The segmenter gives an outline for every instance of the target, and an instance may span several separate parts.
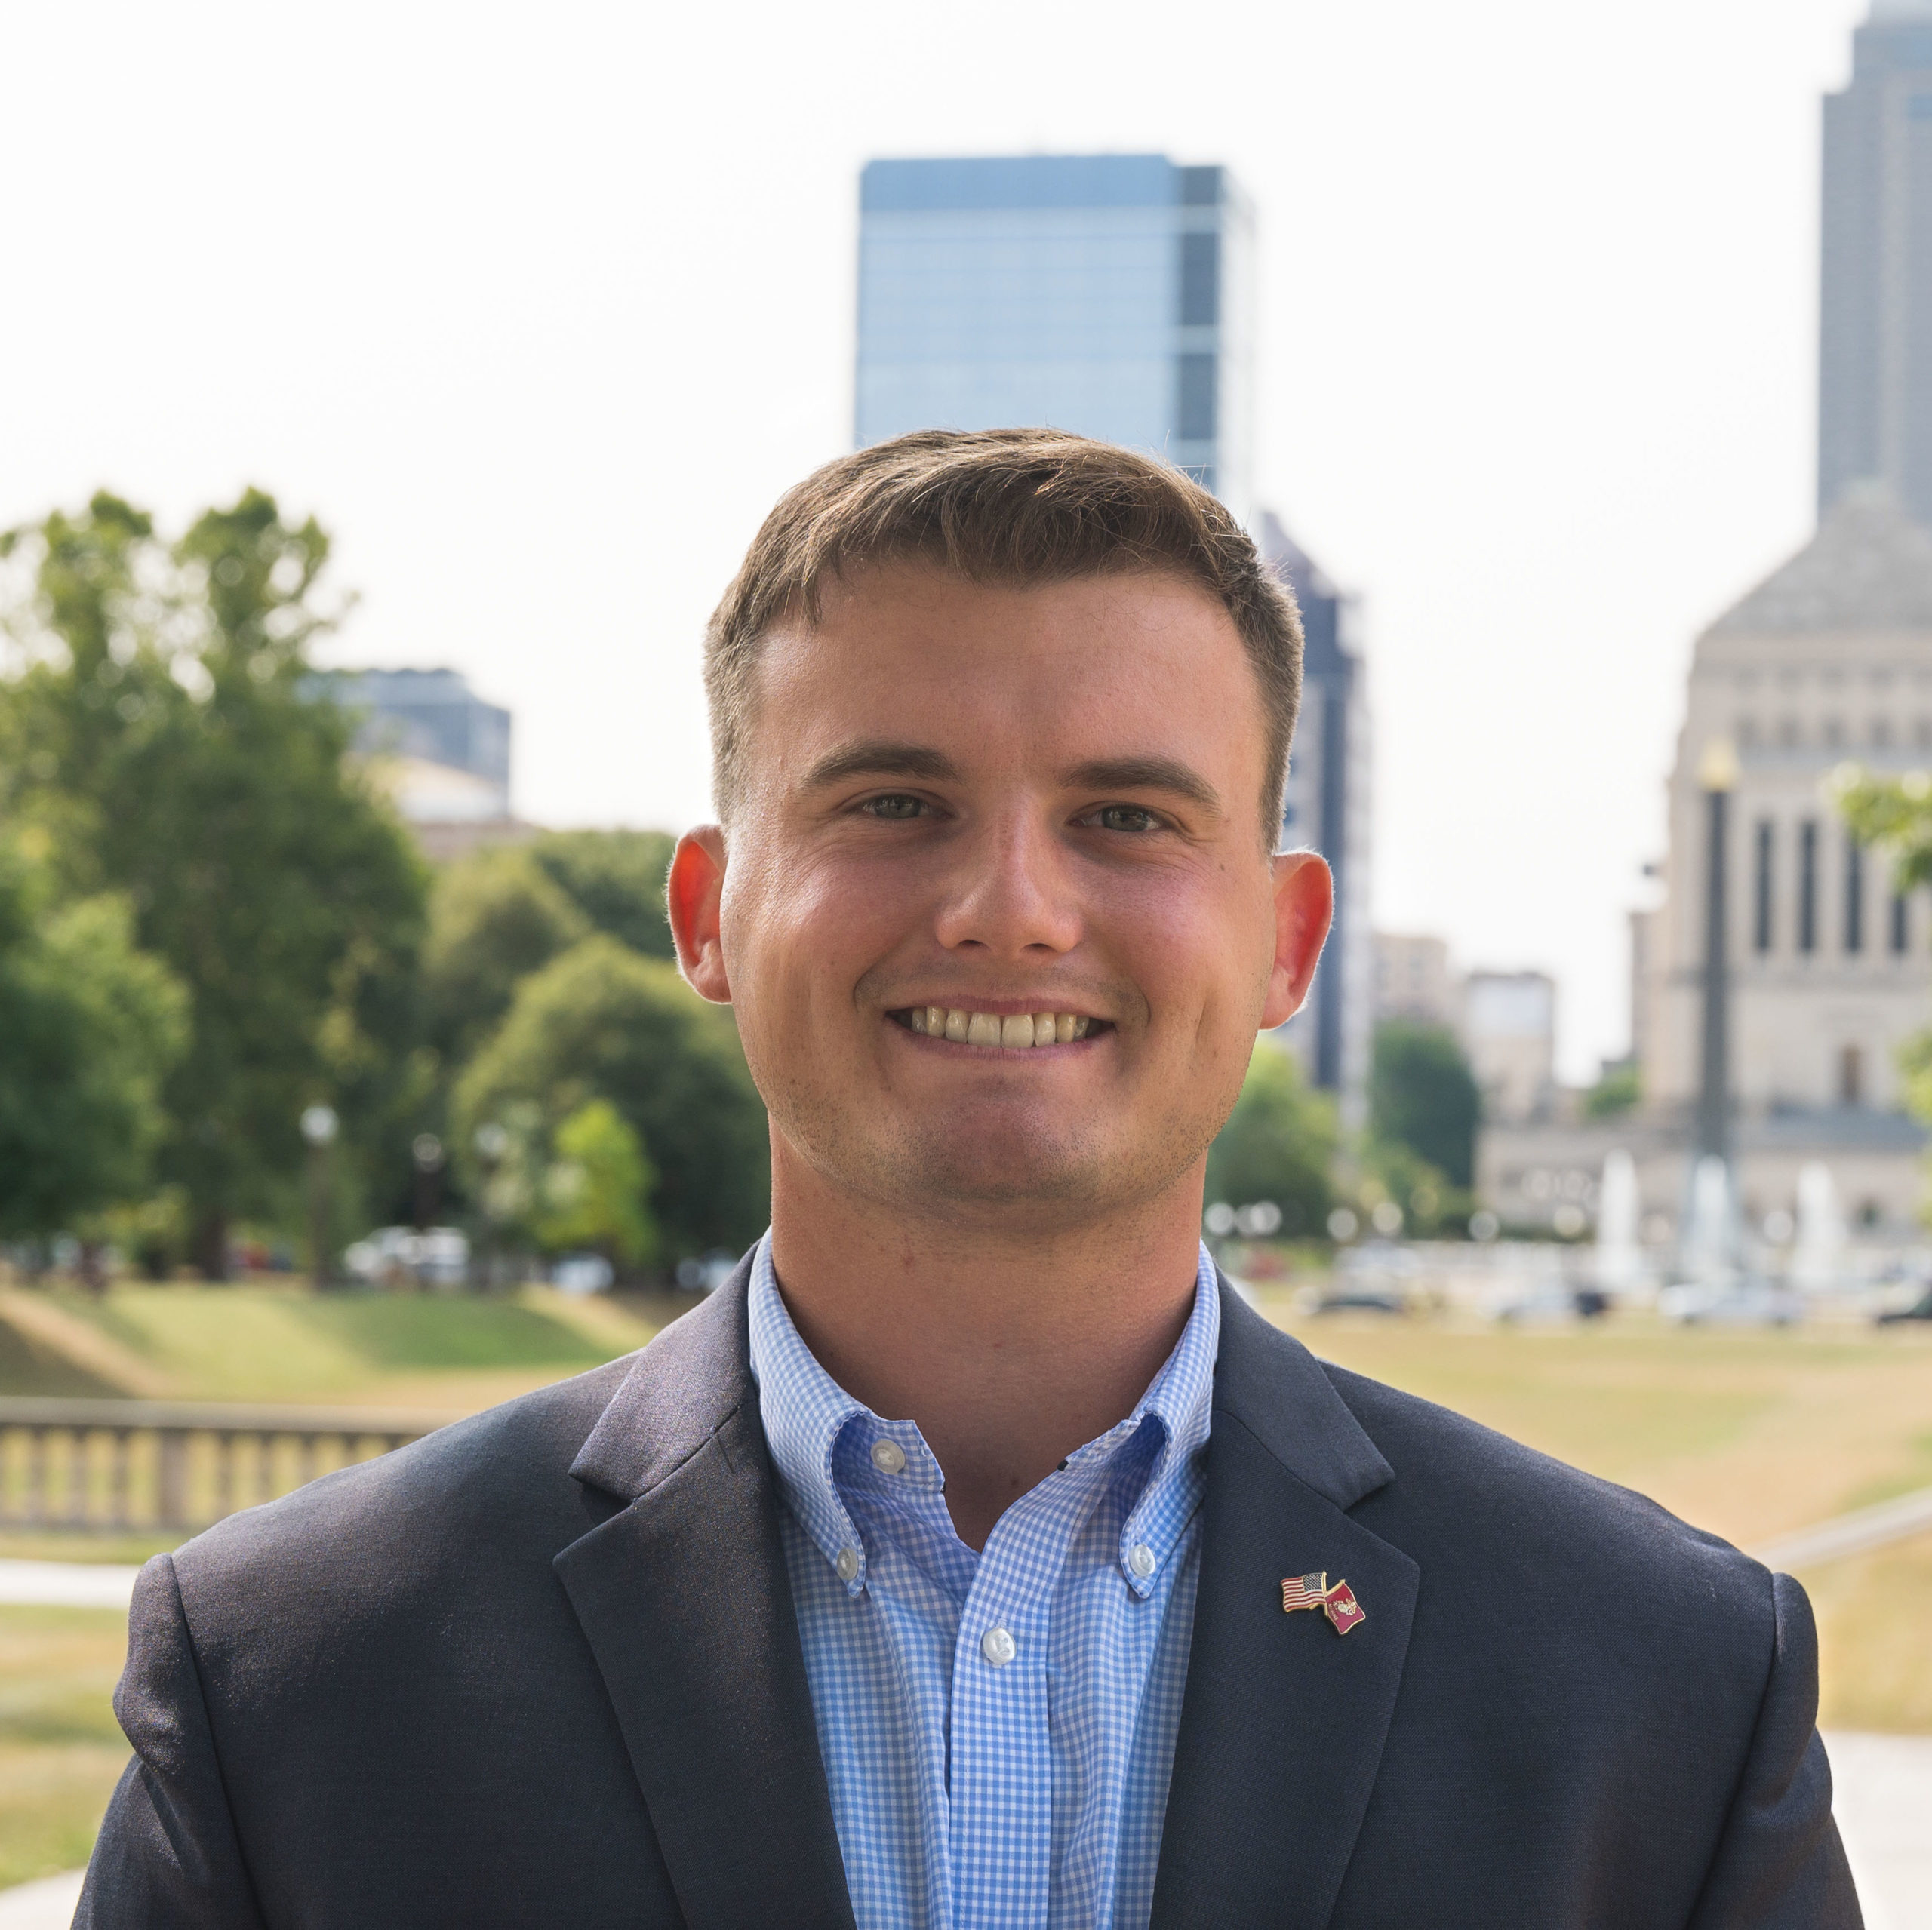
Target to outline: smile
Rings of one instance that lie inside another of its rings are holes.
[[[1069,1043],[1084,1038],[1107,1023],[1079,1013],[1048,1012],[1008,1015],[934,1006],[916,1006],[888,1013],[888,1018],[918,1034],[972,1046],[1023,1049]]]

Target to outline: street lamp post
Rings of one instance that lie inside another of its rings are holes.
[[[495,1286],[497,1203],[494,1197],[497,1172],[509,1147],[510,1136],[506,1129],[496,1122],[486,1122],[477,1128],[473,1141],[481,1177],[477,1202],[478,1250],[473,1274],[477,1286],[486,1290]]]
[[[327,1105],[316,1104],[307,1107],[300,1115],[300,1128],[309,1148],[308,1185],[312,1285],[325,1289],[334,1284],[331,1223],[331,1151],[340,1126],[337,1114]]]
[[[1728,959],[1728,847],[1730,796],[1740,776],[1737,754],[1728,739],[1716,738],[1706,743],[1697,772],[1706,814],[1706,858],[1700,1080],[1695,1123],[1695,1141],[1683,1249],[1685,1271],[1703,1278],[1727,1277],[1736,1265],[1736,1249],[1730,1046],[1730,973]]]
[[[1707,819],[1700,1076],[1697,1120],[1697,1150],[1699,1157],[1715,1157],[1729,1163],[1731,1153],[1727,914],[1728,819],[1730,796],[1740,774],[1736,751],[1727,739],[1715,739],[1706,745],[1697,771]]]

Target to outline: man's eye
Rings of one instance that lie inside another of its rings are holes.
[[[924,801],[911,794],[894,794],[867,800],[860,807],[862,811],[876,818],[893,821],[908,820],[919,816],[924,808]]]
[[[1154,813],[1143,807],[1128,806],[1103,807],[1096,815],[1096,821],[1100,828],[1109,831],[1132,833],[1143,833],[1158,828],[1160,821]]]

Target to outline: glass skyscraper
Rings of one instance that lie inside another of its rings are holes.
[[[1824,100],[1818,483],[1821,515],[1856,482],[1880,480],[1915,519],[1932,525],[1932,0],[1872,0],[1869,20],[1855,31],[1851,84]]]
[[[1189,471],[1246,521],[1251,512],[1251,211],[1223,167],[1177,166],[1159,155],[875,160],[862,174],[854,434],[861,446],[921,427],[1054,426],[1151,451]]]

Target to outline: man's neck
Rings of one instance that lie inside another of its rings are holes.
[[[1003,1511],[1074,1452],[1131,1413],[1177,1342],[1192,1308],[1196,1277],[1201,1176],[1199,1170],[1136,1209],[1048,1233],[1003,1228],[995,1215],[917,1218],[840,1194],[774,1148],[773,1263],[788,1310],[807,1346],[839,1386],[884,1418],[914,1420],[946,1474],[947,1505],[961,1540],[979,1549]]]

